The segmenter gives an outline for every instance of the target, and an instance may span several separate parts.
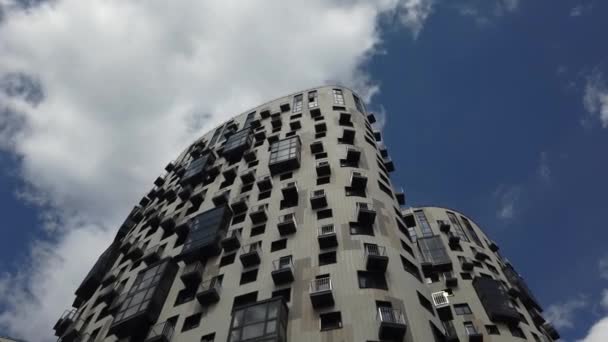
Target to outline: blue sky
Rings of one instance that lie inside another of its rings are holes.
[[[173,4],[169,16],[158,2],[143,3],[91,1],[86,7],[74,0],[61,0],[51,9],[36,4],[25,13],[15,1],[0,6],[0,42],[6,41],[4,54],[0,53],[0,200],[5,238],[0,240],[0,297],[11,298],[0,300],[0,330],[35,340],[46,340],[44,328],[71,303],[71,293],[138,197],[147,190],[164,165],[190,141],[216,123],[257,104],[289,92],[335,80],[372,95],[369,106],[384,119],[384,139],[397,168],[392,183],[404,187],[410,205],[436,205],[454,208],[474,218],[499,245],[534,291],[566,341],[599,341],[608,335],[606,328],[588,337],[589,329],[608,317],[608,232],[606,225],[608,182],[608,46],[602,36],[608,31],[608,3],[603,1],[497,0],[424,0],[380,1],[372,6],[363,1],[312,2],[291,7],[277,4],[235,12],[229,5]],[[41,84],[42,102],[27,100],[31,84]],[[33,329],[19,321],[29,316]],[[290,23],[278,32],[275,22]],[[139,26],[128,24],[136,14]]]

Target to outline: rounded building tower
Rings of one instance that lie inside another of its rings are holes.
[[[379,143],[382,134],[371,125],[376,121],[355,93],[344,87],[327,86],[303,91],[267,103],[235,117],[200,138],[165,167],[166,173],[155,180],[153,189],[143,197],[118,230],[116,237],[78,287],[72,309],[65,312],[53,328],[62,342],[81,341],[179,342],[204,341],[250,342],[359,341],[548,341],[558,338],[557,332],[542,319],[540,307],[519,275],[472,220],[455,211],[439,208],[402,209],[405,199],[403,192],[395,191],[388,175],[395,169],[386,148]]]

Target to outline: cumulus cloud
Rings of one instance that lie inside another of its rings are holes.
[[[581,296],[580,297],[571,299],[564,302],[558,303],[551,305],[546,309],[544,313],[546,319],[554,325],[557,329],[561,329],[572,328],[574,325],[574,318],[576,317],[575,312],[588,306],[587,300]]]
[[[600,120],[602,127],[607,128],[608,126],[608,88],[601,72],[596,69],[588,76],[584,92],[583,103],[584,107],[591,116],[596,117]]]
[[[431,12],[432,0],[339,1],[273,2],[264,7],[257,3],[227,1],[217,2],[188,1],[60,0],[49,2],[1,0],[3,16],[0,22],[0,147],[18,158],[23,185],[19,197],[41,205],[49,236],[31,243],[29,259],[17,274],[0,274],[0,330],[34,341],[48,341],[52,324],[73,299],[72,293],[102,250],[109,242],[116,227],[166,164],[192,140],[221,121],[259,103],[290,92],[334,80],[355,88],[368,98],[379,89],[361,67],[382,45],[378,22],[385,16],[398,17],[417,36]],[[27,3],[28,10],[18,10],[18,3]]]
[[[602,291],[600,305],[606,310],[608,310],[608,289],[605,289]]]
[[[538,175],[543,182],[548,183],[551,181],[551,170],[549,166],[547,153],[545,152],[541,152],[539,160],[539,163],[537,171]]]
[[[499,219],[508,220],[512,219],[516,216],[516,212],[517,206],[523,190],[521,186],[510,186],[500,185],[494,193],[494,197],[498,200],[498,209],[496,214]]]
[[[603,342],[608,341],[608,317],[605,317],[594,324],[590,329],[586,336],[582,339],[578,340],[578,342]]]
[[[570,14],[571,17],[578,17],[588,13],[592,10],[592,4],[589,4],[585,5],[579,4],[571,9]]]

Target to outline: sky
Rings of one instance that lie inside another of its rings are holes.
[[[239,2],[88,0],[0,0],[0,205],[2,216],[0,247],[0,333],[37,341],[51,341],[51,326],[73,300],[73,292],[133,206],[164,168],[185,146],[218,123],[266,101],[300,89],[334,83],[344,84],[363,94],[384,130],[383,138],[396,165],[392,184],[404,187],[409,206],[435,205],[454,208],[473,218],[493,238],[527,281],[565,341],[608,342],[608,231],[604,217],[608,209],[608,43],[608,2],[600,0],[406,0],[268,1],[262,5]]]

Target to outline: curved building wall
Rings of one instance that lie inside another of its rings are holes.
[[[377,130],[371,125],[374,119],[351,89],[329,86],[293,93],[242,113],[201,137],[166,167],[167,172],[155,180],[153,189],[143,197],[120,228],[112,245],[104,252],[76,292],[73,311],[67,311],[53,328],[64,342],[86,337],[93,341],[198,341],[205,337],[207,341],[431,341],[480,339],[490,341],[513,341],[508,328],[488,317],[475,289],[482,288],[484,297],[496,290],[486,281],[462,280],[459,256],[480,257],[465,240],[459,242],[463,251],[450,249],[450,234],[441,231],[437,220],[449,220],[443,208],[422,208],[428,222],[426,230],[412,209],[401,209],[405,196],[392,188],[389,173],[394,168]],[[505,290],[519,288],[501,274],[504,261],[491,251],[486,235],[469,219],[483,246],[477,248],[488,256],[478,269],[469,272],[473,278],[485,275],[504,282]],[[510,326],[519,325],[528,340],[545,333],[533,327],[533,317],[515,300],[529,325],[510,322]],[[462,315],[448,314],[460,300],[469,304],[472,314]],[[488,335],[484,325],[496,324],[501,335]],[[450,269],[458,284],[446,287],[445,276]],[[499,268],[497,275],[482,269],[484,262]],[[467,333],[463,322],[472,322],[478,334]],[[442,292],[449,306],[432,299]]]

